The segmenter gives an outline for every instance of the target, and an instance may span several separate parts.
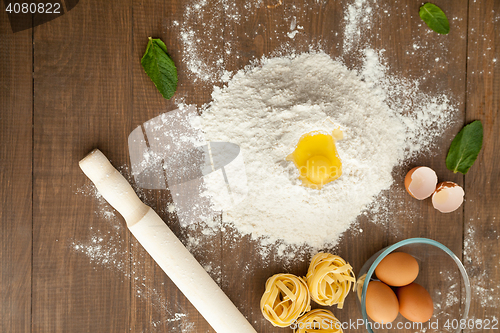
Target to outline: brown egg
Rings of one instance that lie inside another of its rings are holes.
[[[386,256],[377,266],[375,270],[375,273],[378,279],[389,285],[398,287],[407,285],[413,282],[417,278],[419,271],[419,266],[417,260],[412,256],[406,253],[400,252],[393,252]]]
[[[382,282],[378,281],[371,281],[368,286],[366,296],[366,310],[367,314],[373,321],[381,323],[386,323],[394,321],[398,315],[399,305],[396,295],[391,288]]]
[[[419,166],[412,169],[408,172],[405,178],[405,187],[409,194],[413,197],[419,200],[425,199],[431,196],[434,192],[437,184],[438,178],[434,170],[428,167],[423,166]]]
[[[416,283],[411,283],[410,285],[399,288],[396,293],[399,301],[399,311],[403,317],[414,322],[425,322],[431,319],[434,308],[432,298],[425,288]]]

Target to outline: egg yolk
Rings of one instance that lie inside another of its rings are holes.
[[[293,153],[287,156],[286,160],[293,161],[300,173],[299,178],[304,186],[320,190],[322,186],[340,177],[342,173],[342,164],[337,151],[335,143],[336,139],[340,139],[342,136],[341,130],[336,130],[330,135],[320,131],[314,131],[306,134],[301,137]]]

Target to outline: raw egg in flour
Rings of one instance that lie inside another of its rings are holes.
[[[398,315],[399,311],[399,303],[396,295],[391,288],[382,282],[378,281],[371,281],[368,285],[366,295],[366,310],[367,314],[373,321],[381,323],[388,323],[394,321]]]
[[[430,295],[424,287],[416,283],[411,283],[411,284],[400,288],[396,291],[399,302],[399,311],[403,317],[414,322],[426,322],[432,318],[434,307],[432,299]]]
[[[286,160],[293,161],[300,173],[299,178],[304,186],[320,190],[322,186],[340,177],[342,173],[342,164],[336,148],[336,140],[342,139],[342,132],[339,130],[334,130],[331,135],[320,131],[314,131],[306,134],[301,137],[293,153],[287,156]]]
[[[419,265],[416,259],[409,254],[402,252],[393,252],[388,255],[379,263],[375,269],[375,273],[378,279],[389,285],[398,287],[407,285],[413,282],[417,278],[419,271]]]

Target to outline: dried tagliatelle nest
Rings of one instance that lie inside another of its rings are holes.
[[[261,299],[260,307],[265,318],[271,322],[274,326],[283,327],[288,327],[306,312],[310,310],[310,295],[306,284],[303,279],[292,274],[275,274],[267,280],[265,291]]]
[[[363,286],[366,279],[366,275],[367,275],[366,273],[359,277],[357,282],[356,283],[356,289],[358,298],[361,302],[362,292]]]
[[[307,313],[299,319],[293,324],[294,332],[297,333],[319,332],[326,333],[343,333],[340,321],[335,317],[331,311],[323,309],[316,309]]]
[[[338,256],[332,254],[320,252],[313,257],[307,273],[306,280],[312,299],[320,305],[329,306],[337,304],[338,309],[343,309],[344,301],[352,286],[354,290],[356,280],[351,266],[345,260]]]

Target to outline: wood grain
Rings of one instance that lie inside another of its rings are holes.
[[[467,123],[477,119],[481,120],[484,128],[483,148],[477,160],[465,177],[465,189],[466,195],[464,229],[465,229],[463,262],[471,279],[472,291],[471,318],[483,320],[498,318],[498,313],[500,294],[500,268],[499,264],[500,244],[500,194],[498,184],[500,173],[499,169],[500,161],[499,151],[500,147],[500,78],[500,18],[500,1],[475,1],[469,3],[467,82],[467,98],[466,119]]]
[[[316,5],[303,1],[292,1],[271,9],[263,6],[252,15],[241,6],[232,9],[249,19],[242,23],[226,20],[225,40],[238,50],[237,54],[227,56],[225,60],[230,70],[242,69],[247,63],[263,56],[271,56],[284,42],[297,52],[307,52],[309,45],[319,45],[330,52],[331,57],[340,57],[352,69],[360,68],[363,48],[370,47],[376,50],[384,50],[382,58],[390,64],[390,74],[402,79],[413,80],[422,78],[421,90],[430,95],[437,91],[452,94],[457,111],[454,117],[457,121],[436,141],[433,150],[410,162],[416,165],[428,165],[437,171],[438,175],[462,184],[462,177],[454,175],[447,171],[444,162],[448,146],[457,130],[463,125],[465,102],[463,92],[465,88],[466,30],[466,25],[457,26],[448,37],[430,34],[418,16],[419,4],[411,1],[399,2],[397,7],[382,3],[373,7],[379,14],[373,16],[371,31],[361,30],[362,44],[353,43],[349,52],[341,50],[347,46],[342,43],[344,5],[332,2]],[[406,194],[402,182],[405,174],[413,165],[405,165],[396,169],[394,173],[396,183],[386,195],[393,203],[389,216],[361,216],[355,228],[346,232],[338,246],[333,249],[324,248],[347,258],[357,271],[371,255],[388,245],[409,237],[428,237],[438,240],[460,255],[462,248],[462,211],[446,215],[437,212],[428,201],[418,202]],[[289,272],[302,276],[306,274],[310,255],[299,256],[293,264],[286,264],[277,260],[274,251],[270,253],[264,262],[253,254],[259,250],[258,244],[246,237],[235,243],[231,231],[224,237],[223,250],[223,278],[225,291],[234,298],[245,314],[249,314],[258,331],[271,332],[276,330],[256,311],[267,277],[280,272]],[[451,17],[467,18],[467,1],[441,1],[437,4]],[[343,310],[330,308],[341,321],[362,317],[355,297],[349,297]],[[298,25],[305,27],[291,41],[286,34],[294,17]],[[243,267],[251,267],[251,274],[241,277]],[[430,46],[416,52],[413,43]],[[372,223],[381,219],[389,221],[386,225]],[[447,59],[436,66],[435,58]],[[427,287],[432,289],[435,285],[430,281]],[[431,47],[437,44],[442,45],[439,49]]]
[[[463,207],[452,213],[444,214],[433,208],[431,200],[416,201],[404,191],[404,176],[411,168],[421,165],[428,166],[437,172],[439,181],[452,181],[463,186],[463,177],[452,173],[446,168],[445,161],[449,145],[464,123],[465,111],[465,97],[463,93],[466,85],[465,67],[466,69],[467,31],[466,25],[459,22],[466,22],[468,5],[467,1],[435,1],[434,3],[444,10],[451,23],[452,28],[449,35],[440,35],[431,31],[418,17],[419,3],[409,1],[403,15],[398,15],[399,7],[389,17],[399,17],[392,25],[403,27],[391,33],[382,29],[378,43],[385,43],[381,47],[387,50],[385,53],[394,72],[410,80],[420,80],[419,90],[427,96],[432,96],[437,93],[449,95],[452,109],[444,112],[454,112],[452,120],[442,135],[435,140],[433,146],[405,165],[395,170],[397,183],[392,198],[400,202],[399,207],[392,215],[389,227],[388,245],[410,237],[423,237],[433,239],[443,244],[457,255],[461,256],[463,237]],[[444,254],[434,258],[432,267],[425,262],[421,264],[422,272],[419,281],[432,295],[436,304],[436,313],[446,312],[438,316],[440,320],[459,318],[459,304],[448,305],[448,299],[454,295],[457,301],[461,299],[460,276],[454,262]],[[422,249],[422,255],[433,252]],[[441,276],[443,279],[433,279],[432,276]],[[440,295],[435,292],[441,290]]]
[[[228,45],[225,60],[228,70],[235,71],[243,68],[249,63],[265,56],[270,57],[281,52],[282,44],[286,44],[297,53],[307,52],[310,45],[327,51],[334,58],[341,55],[343,12],[341,3],[330,1],[323,4],[306,1],[284,2],[276,7],[270,2],[258,8],[249,7],[242,3],[230,8],[227,14],[224,39]],[[223,238],[223,251],[222,272],[224,290],[259,332],[292,331],[274,327],[263,317],[259,309],[260,299],[263,293],[266,280],[274,274],[286,272],[305,277],[311,256],[309,251],[304,251],[291,263],[278,257],[276,248],[262,249],[258,242],[247,236],[235,238],[235,230],[226,226]],[[328,247],[323,250],[333,252],[349,260],[355,267],[360,268],[363,261],[367,259],[362,257],[363,253],[357,250],[357,245],[367,242],[356,236],[347,234],[339,246],[334,249]],[[358,309],[355,298],[350,297],[343,310],[337,310],[333,307],[330,308],[340,320],[348,320]],[[294,20],[298,26],[304,27],[292,39],[287,34]],[[373,240],[385,237],[384,232],[377,227],[370,234]],[[235,20],[229,18],[236,13],[247,19]],[[360,227],[365,228],[366,219],[361,219]],[[375,253],[378,249],[374,246],[369,245]]]
[[[73,10],[59,18],[34,29],[34,182],[33,297],[32,332],[124,332],[129,330],[130,325],[129,233],[121,220],[105,219],[101,212],[108,205],[96,199],[95,193],[78,166],[78,161],[94,148],[100,148],[117,167],[127,164],[127,150],[125,144],[132,115],[131,102],[131,77],[128,69],[131,62],[131,1],[111,2],[82,1]],[[107,264],[103,253],[109,245],[111,255]]]
[[[133,33],[132,58],[129,66],[132,70],[133,84],[133,107],[132,126],[127,129],[129,133],[137,126],[163,113],[177,109],[175,102],[182,99],[186,103],[200,106],[210,101],[211,90],[212,86],[201,81],[195,82],[193,76],[189,75],[188,63],[182,59],[186,48],[181,38],[181,24],[185,20],[190,20],[191,27],[196,30],[203,29],[202,24],[209,23],[213,26],[222,26],[223,16],[211,15],[222,11],[217,4],[206,3],[206,16],[202,18],[195,17],[185,18],[185,3],[181,1],[166,2],[147,0],[133,2]],[[206,321],[183,295],[133,237],[131,243],[131,259],[133,263],[131,274],[131,332],[186,332],[191,331],[202,332],[213,331]],[[192,254],[203,266],[215,268],[210,273],[216,281],[220,274],[221,243],[219,233],[212,235],[204,235],[198,230],[182,229],[174,213],[169,213],[167,208],[173,201],[167,189],[155,191],[142,191],[142,197],[163,219],[184,244],[188,245],[190,239],[199,240],[204,246],[200,248],[193,248]],[[140,60],[146,48],[148,37],[161,38],[166,44],[169,54],[176,64],[179,75],[178,89],[174,98],[168,102],[160,95],[140,64]],[[199,55],[206,62],[216,62],[217,55],[222,52],[222,41],[212,41],[211,50],[218,46],[220,51],[207,51]]]
[[[131,181],[127,137],[132,130],[157,115],[175,109],[178,102],[200,106],[211,101],[212,86],[221,86],[219,60],[229,72],[241,69],[251,61],[282,52],[282,44],[298,52],[308,51],[310,45],[340,59],[351,69],[360,69],[363,49],[385,50],[381,53],[390,66],[390,74],[408,80],[419,80],[421,91],[429,95],[440,93],[449,95],[455,110],[454,121],[429,151],[394,170],[395,185],[383,196],[394,203],[387,214],[360,216],[357,225],[346,233],[336,248],[324,248],[347,259],[357,272],[366,259],[383,247],[409,237],[428,237],[438,240],[462,258],[473,283],[472,319],[497,319],[500,296],[498,178],[499,170],[500,40],[500,3],[495,0],[435,0],[451,20],[451,34],[444,36],[431,32],[417,15],[420,4],[410,0],[373,2],[372,29],[360,31],[361,43],[354,42],[348,53],[343,38],[345,11],[352,1],[263,0],[258,7],[255,2],[235,1],[226,7],[219,1],[198,2],[204,10],[187,12],[193,1],[130,0],[115,2],[81,1],[68,13],[34,29],[12,34],[5,13],[0,13],[0,191],[1,195],[0,226],[0,332],[214,332],[130,234],[121,218],[96,194],[76,163],[93,148],[100,148]],[[173,201],[167,190],[149,191],[138,189],[141,198],[157,212],[188,247],[194,240],[204,245],[191,248],[195,255],[259,332],[292,332],[271,326],[260,314],[259,302],[267,277],[283,271],[305,276],[311,254],[305,253],[291,263],[278,259],[274,248],[261,261],[259,244],[247,236],[234,239],[234,230],[228,227],[208,236],[198,230],[181,228],[175,215],[166,208]],[[460,210],[444,215],[433,209],[430,200],[416,201],[407,195],[401,183],[406,172],[415,165],[431,166],[442,180],[451,180],[465,187],[466,201]],[[149,36],[162,38],[179,70],[179,89],[171,101],[163,99],[141,67],[140,60]],[[465,177],[447,170],[444,161],[451,140],[465,123],[480,118],[485,130],[483,149],[476,163]],[[343,310],[331,309],[341,321],[361,317],[357,300],[351,294]],[[208,81],[197,76],[188,47],[201,50],[197,57],[214,70]],[[293,39],[288,34],[293,18],[302,27]],[[447,274],[440,261],[434,274]],[[205,38],[189,40],[191,31]]]
[[[30,29],[13,35],[6,13],[1,11],[0,16],[0,177],[0,314],[0,332],[29,332],[31,326],[32,222],[32,105],[32,35]]]

